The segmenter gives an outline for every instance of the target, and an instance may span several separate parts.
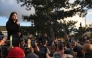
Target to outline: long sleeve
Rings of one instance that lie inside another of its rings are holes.
[[[13,25],[12,22],[8,21],[6,24],[6,27],[7,31],[12,31],[10,32],[17,31],[18,31],[19,27],[20,26],[15,23]]]

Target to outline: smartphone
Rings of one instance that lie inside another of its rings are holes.
[[[61,58],[60,53],[56,52],[53,54],[53,57],[56,58]]]
[[[58,40],[58,44],[57,45],[60,51],[61,49],[62,51],[62,44],[61,40]]]
[[[34,49],[36,41],[35,40],[31,40],[31,45]]]
[[[44,47],[40,47],[40,54],[44,55],[45,53],[46,55],[46,48]]]
[[[62,44],[61,40],[58,40],[58,44]]]
[[[39,54],[40,55],[39,58],[43,58],[46,57],[47,50],[46,49],[48,48],[41,46],[38,48],[40,49]]]

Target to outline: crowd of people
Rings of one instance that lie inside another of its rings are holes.
[[[33,38],[28,37],[24,38],[25,37],[20,38],[20,42],[14,41],[17,43],[12,43],[12,47],[10,46],[10,42],[9,42],[6,40],[5,39],[3,36],[1,40],[0,38],[0,58],[52,58],[50,57],[55,58],[66,58],[71,57],[69,58],[74,58],[74,57],[71,53],[70,47],[68,45],[66,41],[62,40],[61,39],[56,37],[54,40],[50,40],[50,36],[49,38],[45,32],[39,39],[39,37]],[[69,41],[72,47],[74,55],[77,57],[75,58],[92,58],[92,44],[90,39],[88,37],[83,43],[82,45],[81,42],[82,41],[78,41],[74,39],[76,38],[73,37],[70,37]],[[31,44],[28,43],[29,41],[28,42],[29,38],[31,42],[29,43]],[[30,48],[29,46],[30,44]]]
[[[82,41],[77,41],[75,37],[72,36],[68,38],[71,48],[72,46],[73,53],[74,55],[71,54],[72,51],[71,50],[65,39],[67,38],[63,38],[63,41],[60,37],[59,39],[56,35],[54,39],[52,39],[49,37],[48,37],[47,33],[44,33],[40,36],[36,36],[35,38],[29,37],[24,38],[23,35],[20,30],[20,23],[18,21],[18,14],[16,12],[12,12],[10,15],[9,19],[6,24],[6,28],[8,33],[7,40],[5,38],[1,33],[0,38],[0,58],[76,58],[74,57],[79,58],[92,58],[92,43],[88,36],[86,34],[83,38],[83,40],[81,37]]]

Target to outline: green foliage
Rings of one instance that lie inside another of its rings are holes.
[[[69,0],[17,0],[17,3],[21,3],[22,8],[24,6],[26,6],[26,10],[31,10],[31,9],[33,6],[35,10],[35,14],[31,14],[28,16],[24,16],[23,14],[23,20],[32,21],[34,21],[31,23],[34,23],[34,26],[32,27],[34,32],[37,32],[35,31],[40,32],[48,32],[49,30],[50,25],[53,29],[55,34],[61,33],[59,34],[64,33],[59,29],[62,29],[61,24],[57,22],[57,18],[55,12],[56,11],[62,8],[69,9],[66,11],[64,11],[64,18],[69,17],[71,17],[77,14],[82,17],[86,15],[86,10],[82,8],[84,8],[85,7],[84,2],[79,0],[75,0],[74,3],[69,3]],[[78,21],[74,21],[70,20],[71,21],[64,21],[64,24],[63,24],[67,32],[68,34],[69,32],[68,30],[69,26],[72,26],[76,24],[77,22]],[[52,22],[55,23],[51,25],[50,23]],[[89,2],[87,0],[85,1]],[[46,15],[47,13],[48,15],[48,16]],[[48,17],[49,15],[51,17]],[[79,4],[79,8],[78,6]],[[84,6],[82,6],[83,4]]]
[[[27,11],[28,10],[31,10],[31,7],[34,7],[36,12],[39,12],[43,14],[44,13],[50,12],[55,10],[59,10],[61,8],[70,9],[71,7],[71,10],[68,10],[64,12],[64,17],[71,17],[76,14],[79,14],[79,16],[83,16],[82,17],[86,15],[87,12],[86,11],[84,8],[84,7],[91,8],[92,2],[91,4],[91,0],[84,0],[86,1],[82,0],[75,0],[74,3],[69,3],[69,0],[17,0],[18,3],[22,3],[21,6],[26,6]],[[78,8],[78,6],[79,6],[79,7]]]

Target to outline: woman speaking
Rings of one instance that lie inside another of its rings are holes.
[[[12,43],[17,44],[15,43],[19,43],[20,39],[19,41],[19,37],[21,34],[19,28],[20,30],[20,23],[18,21],[18,16],[16,12],[12,12],[10,15],[10,16],[7,22],[6,23],[6,28],[8,33],[8,37],[7,40],[10,40],[10,36],[12,36]]]

